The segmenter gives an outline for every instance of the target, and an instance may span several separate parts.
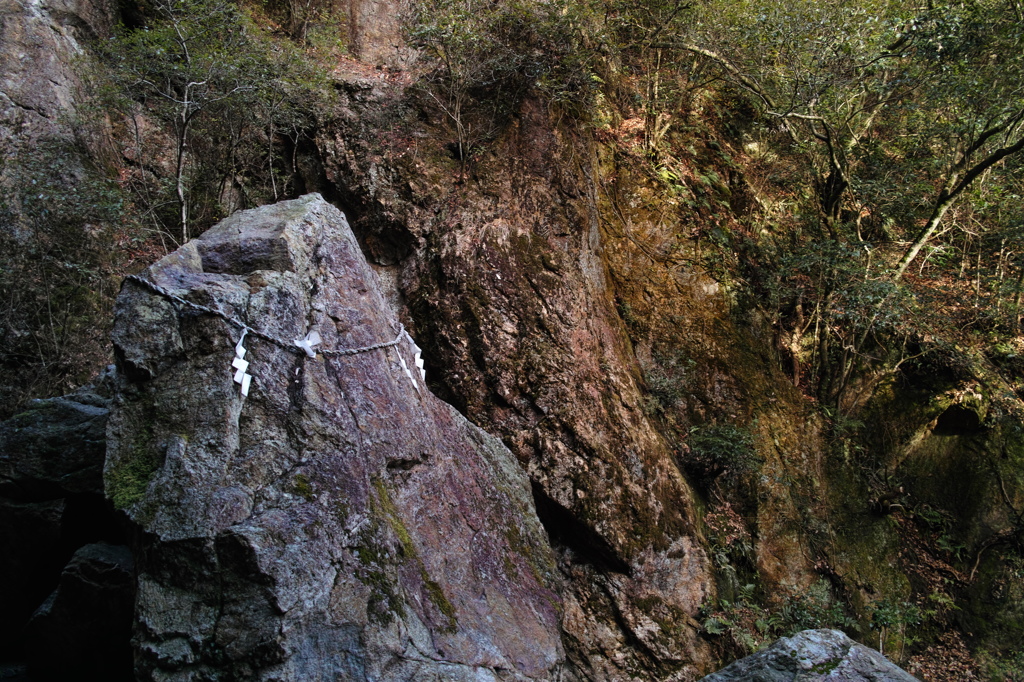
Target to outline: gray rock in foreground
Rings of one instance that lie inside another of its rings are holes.
[[[891,662],[875,650],[853,641],[840,631],[824,629],[802,631],[791,637],[780,639],[767,648],[731,664],[722,670],[702,678],[701,682],[902,682],[917,682],[915,678]]]
[[[108,455],[104,474],[107,493],[138,525],[135,549],[138,588],[135,619],[136,675],[140,680],[522,680],[555,678],[563,664],[553,558],[534,508],[528,482],[509,451],[405,374],[399,358],[416,374],[411,343],[349,355],[308,355],[250,334],[244,343],[254,385],[244,400],[231,375],[240,328],[215,315],[179,304],[137,282],[127,281],[116,306],[114,339],[119,371],[117,392],[108,427]],[[314,327],[324,340],[318,349],[352,349],[394,340],[399,330],[343,216],[316,194],[236,214],[148,269],[145,277],[186,300],[216,309],[280,340],[302,339]]]

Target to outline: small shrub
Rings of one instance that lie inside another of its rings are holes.
[[[684,464],[689,471],[703,480],[711,480],[721,476],[736,477],[758,471],[762,462],[755,451],[753,434],[749,428],[728,424],[711,424],[692,428],[688,442],[690,453]]]
[[[828,582],[822,579],[810,586],[805,592],[792,594],[787,597],[780,610],[780,615],[784,624],[783,630],[789,635],[806,629],[833,628],[848,630],[856,625],[855,621],[848,616],[841,602],[834,597]]]
[[[131,231],[122,189],[100,170],[85,164],[86,152],[73,142],[61,139],[45,139],[37,143],[34,152],[9,161],[3,169],[3,190],[0,208],[0,294],[0,365],[4,377],[0,384],[0,397],[7,410],[15,411],[26,399],[62,393],[84,382],[108,360],[106,336],[113,299],[117,292],[116,272],[125,257]]]
[[[898,602],[885,598],[874,604],[871,610],[871,628],[879,632],[878,648],[881,653],[885,653],[884,647],[888,633],[893,632],[899,635],[899,640],[904,640],[907,626],[916,626],[922,622],[923,615],[920,608],[916,604],[906,601]]]
[[[464,165],[472,150],[492,140],[517,112],[528,92],[536,90],[567,109],[585,110],[593,95],[594,85],[587,60],[592,51],[579,49],[579,31],[569,13],[551,3],[534,3],[518,0],[502,3],[479,2],[474,0],[426,0],[415,5],[415,10],[406,19],[406,33],[410,44],[419,49],[431,68],[422,82],[425,92],[453,127],[452,155]]]

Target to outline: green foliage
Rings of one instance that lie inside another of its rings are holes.
[[[820,580],[804,592],[790,594],[780,606],[766,608],[758,599],[758,591],[755,584],[747,584],[738,589],[735,601],[720,599],[716,609],[706,616],[701,624],[703,632],[714,637],[728,637],[731,646],[726,647],[738,655],[745,655],[763,647],[779,637],[788,636],[805,629],[826,628],[850,630],[855,624],[839,601],[835,599],[827,582]]]
[[[834,597],[827,581],[820,579],[803,592],[794,592],[787,596],[779,612],[781,620],[780,630],[788,635],[807,629],[830,628],[849,630],[855,626],[855,622],[848,615],[842,603]]]
[[[121,153],[134,162],[130,182],[155,224],[169,234],[178,234],[183,241],[231,211],[289,196],[294,190],[294,177],[283,157],[301,143],[327,99],[326,77],[297,50],[281,43],[272,43],[233,3],[226,0],[156,0],[150,23],[138,29],[121,28],[115,37],[98,45],[114,87],[106,100],[120,108],[131,130],[124,138],[134,141]],[[168,141],[146,120],[151,117],[173,130],[173,139]]]
[[[702,621],[702,632],[713,637],[725,637],[728,641],[726,648],[732,650],[741,656],[754,652],[769,643],[775,636],[774,628],[778,618],[759,605],[756,599],[757,590],[755,584],[747,584],[739,588],[736,601],[720,599],[716,609]]]
[[[660,178],[671,192],[718,185],[707,167],[692,169],[693,187],[682,188],[673,155],[684,151],[664,126],[700,91],[750,108],[741,126],[744,145],[770,173],[752,183],[761,200],[754,214],[735,217],[764,227],[745,239],[718,239],[719,250],[740,252],[741,278],[754,289],[751,299],[775,312],[795,376],[830,407],[855,405],[874,378],[901,366],[908,359],[971,328],[1017,333],[1024,299],[1024,249],[1019,228],[1022,200],[1020,152],[1024,149],[1024,25],[1015,4],[992,0],[914,6],[877,0],[849,0],[840,3],[714,0],[701,4],[593,2],[587,30],[621,61],[645,123],[645,141]]]
[[[284,26],[292,39],[302,44],[323,52],[327,56],[337,51],[344,51],[344,42],[341,29],[347,22],[347,18],[331,0],[264,0],[263,5],[266,10],[276,21]]]
[[[57,393],[81,384],[107,360],[105,338],[116,288],[115,276],[132,228],[126,214],[126,198],[117,183],[108,178],[104,172],[85,163],[86,151],[73,141],[53,138],[38,141],[33,152],[7,161],[3,171],[4,196],[0,208],[4,228],[0,234],[0,365],[5,370],[1,397],[10,410],[26,398]]]
[[[870,611],[871,620],[870,627],[878,632],[878,650],[884,654],[887,635],[893,633],[897,635],[899,640],[903,645],[908,639],[906,632],[908,627],[921,625],[924,616],[918,605],[908,601],[894,601],[888,598],[884,598],[871,606]]]
[[[517,111],[523,99],[529,91],[543,92],[553,102],[578,113],[585,111],[594,88],[586,58],[592,51],[578,49],[579,32],[572,25],[572,3],[532,2],[521,0],[494,3],[477,0],[427,0],[416,4],[414,12],[407,19],[407,36],[434,68],[424,80],[425,91],[454,127],[456,136],[454,156],[464,162],[474,148],[493,139]]]
[[[919,504],[913,510],[914,516],[925,524],[933,533],[937,547],[948,554],[951,558],[957,561],[963,561],[967,546],[956,537],[956,520],[952,513],[945,510],[936,508],[926,504]]]
[[[326,98],[323,76],[294,48],[269,41],[234,4],[225,0],[156,0],[147,24],[131,30],[122,26],[114,37],[95,44],[102,66],[82,57],[77,65],[93,99],[76,107],[80,118],[69,123],[87,141],[98,117],[105,130],[111,109],[123,115],[113,119],[121,149],[99,149],[101,136],[93,134],[88,147],[81,140],[45,139],[38,142],[32,154],[20,154],[4,164],[2,213],[7,227],[0,236],[0,294],[5,302],[0,317],[0,363],[6,372],[3,400],[12,410],[26,397],[56,393],[81,384],[110,358],[105,337],[118,279],[133,258],[152,261],[174,242],[184,240],[231,211],[292,195],[297,189],[292,160]],[[87,161],[105,156],[126,163],[116,171]]]
[[[720,476],[733,477],[742,476],[758,470],[762,462],[755,451],[753,434],[749,428],[728,424],[711,424],[692,428],[687,444],[690,449],[690,454],[685,461],[688,470],[705,480],[710,480]]]
[[[918,606],[908,601],[897,602],[887,599],[883,599],[872,606],[871,615],[871,628],[880,630],[905,625],[918,625],[921,621],[922,615]]]
[[[855,373],[864,368],[869,353],[872,358],[897,365],[907,356],[906,340],[930,333],[929,320],[917,315],[918,305],[910,291],[878,267],[872,244],[832,239],[818,239],[799,242],[782,252],[772,245],[761,246],[761,252],[776,269],[777,278],[763,278],[763,292],[776,304],[785,323],[793,328],[790,350],[809,365],[815,379],[818,396],[825,406],[834,406],[843,395]]]
[[[986,671],[989,679],[1001,682],[1024,682],[1024,650],[1019,650],[1014,652],[1010,652],[1007,656],[1001,657],[993,656],[985,659],[986,667]]]

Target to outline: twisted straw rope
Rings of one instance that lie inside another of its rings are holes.
[[[218,317],[231,324],[242,329],[248,334],[272,343],[284,349],[297,354],[306,355],[305,351],[293,343],[255,329],[217,309],[185,300],[153,282],[136,275],[129,275],[124,279],[140,284],[151,291],[172,301],[192,309]],[[396,346],[400,343],[403,336],[408,336],[404,326],[400,324],[400,330],[394,340],[357,348],[345,349],[321,349],[317,351],[325,355],[348,356]]]

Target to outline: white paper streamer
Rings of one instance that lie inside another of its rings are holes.
[[[242,335],[235,347],[235,352],[236,356],[232,362],[232,366],[237,370],[234,374],[233,381],[241,385],[241,396],[247,397],[252,378],[246,371],[250,363],[244,359],[247,350],[242,345],[249,329],[243,329]]]
[[[409,334],[403,327],[401,333],[411,344],[414,355],[414,361],[420,381],[426,384],[426,373],[424,367],[424,361],[422,357],[422,351]],[[398,353],[400,364],[403,370],[413,384],[417,391],[419,391],[419,384],[416,378],[410,370],[402,354],[400,349]]]
[[[419,392],[419,386],[416,380],[409,369],[405,360],[402,356],[401,352],[399,350],[398,356],[401,368],[412,383],[415,389]]]
[[[231,364],[237,369],[233,379],[237,383],[242,383],[249,363],[241,358],[236,357]]]
[[[426,374],[424,366],[424,361],[422,357],[421,350],[419,347],[414,345],[415,353],[414,360],[415,364],[419,371],[422,380],[425,384]]]
[[[316,358],[316,351],[313,350],[313,346],[319,345],[322,341],[322,340],[319,334],[316,330],[312,330],[307,333],[304,339],[297,339],[293,340],[293,344],[304,350],[308,357],[312,358]]]

